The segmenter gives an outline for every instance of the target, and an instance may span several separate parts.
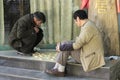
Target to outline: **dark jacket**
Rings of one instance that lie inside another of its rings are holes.
[[[37,34],[34,29],[35,23],[34,25],[33,19],[33,15],[32,14],[28,14],[22,17],[18,20],[17,20],[12,29],[9,36],[9,42],[12,47],[16,49],[17,49],[24,46],[25,44],[25,47],[29,47],[33,46],[37,38]],[[39,28],[40,31],[39,31],[43,36],[43,34],[42,31],[43,33],[42,29]]]

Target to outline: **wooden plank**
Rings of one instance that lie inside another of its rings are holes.
[[[54,41],[54,38],[53,33],[54,35],[53,30],[54,32],[53,23],[53,16],[54,18],[53,11],[53,0],[48,0],[50,1],[46,0],[46,5],[47,3],[46,7],[47,5],[47,15],[48,19],[47,17],[48,21],[48,25],[49,23],[48,29],[48,33],[49,37],[48,35],[49,42],[51,45]]]
[[[38,0],[37,6],[39,11],[44,12],[45,12],[45,0]]]
[[[35,12],[37,7],[36,4],[36,0],[30,0],[30,7],[31,13]]]
[[[61,40],[71,40],[72,36],[71,38],[72,30],[72,0],[61,0]]]
[[[0,8],[0,16],[1,14],[0,19],[0,45],[3,45],[4,43],[4,35],[5,37],[4,30],[4,13],[3,0],[0,0],[0,5],[1,3]]]
[[[52,14],[54,14],[53,18],[54,32],[54,37],[55,43],[60,42],[60,35],[61,37],[60,28],[61,24],[60,23],[60,16],[61,18],[60,13],[60,7],[61,3],[60,5],[60,0],[53,0],[53,9],[54,13]]]
[[[92,0],[90,1],[89,14],[89,18],[94,21],[100,30],[103,37],[104,44],[105,50],[105,54],[108,55],[120,55],[119,50],[119,41],[118,26],[117,13],[116,9],[117,11],[116,6],[116,0],[103,0],[105,1],[101,0]]]

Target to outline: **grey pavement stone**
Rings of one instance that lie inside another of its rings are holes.
[[[18,75],[16,77],[18,77],[19,80],[24,80],[25,78],[26,80],[30,80],[30,79],[36,80],[36,78],[39,78],[43,80],[104,80],[104,79],[99,79],[99,78],[104,78],[105,77],[105,78],[108,78],[109,77],[109,67],[108,66],[106,66],[104,68],[101,68],[102,69],[96,70],[96,71],[93,71],[89,73],[86,73],[82,70],[82,67],[80,65],[76,64],[75,65],[72,64],[72,65],[70,64],[68,65],[68,67],[67,67],[67,72],[68,72],[69,76],[66,77],[64,77],[63,78],[61,77],[59,78],[59,77],[53,77],[53,76],[49,76],[49,75],[47,75],[44,73],[44,71],[47,68],[48,69],[49,68],[49,69],[53,67],[54,64],[54,61],[52,61],[48,59],[47,60],[44,59],[44,60],[41,60],[39,58],[36,58],[36,57],[30,57],[30,56],[22,56],[17,54],[17,52],[13,50],[13,51],[10,50],[10,51],[0,51],[0,65],[1,67],[0,67],[0,73],[3,73],[0,75],[0,78],[2,78],[2,76],[6,77],[7,80],[7,77],[11,77],[14,78],[13,80],[15,79],[15,76],[14,75]],[[96,77],[96,78],[85,78],[85,77]],[[8,74],[7,76],[6,75],[4,75],[4,72],[5,74]],[[80,77],[75,77],[75,75]],[[55,52],[51,54],[55,54]],[[3,66],[5,66],[5,70]],[[70,76],[70,75],[74,75],[74,76]],[[45,55],[48,55],[45,53]],[[30,79],[28,79],[28,76]],[[109,80],[109,79],[106,79],[106,80]],[[11,76],[10,74],[12,74]],[[30,78],[32,76],[32,78]],[[24,79],[22,79],[24,77]],[[2,80],[2,79],[0,79],[0,80]],[[9,66],[7,67],[7,66]],[[104,70],[104,69],[106,69]],[[101,74],[101,73],[103,73]],[[24,75],[26,75],[24,76]],[[45,56],[44,56],[45,57]],[[3,75],[2,75],[3,74]],[[81,76],[82,75],[82,76]],[[21,77],[22,76],[22,77]],[[26,78],[27,78],[27,79]],[[11,79],[12,80],[12,79]],[[39,79],[38,79],[39,80]]]
[[[45,73],[45,72],[33,70],[26,69],[14,68],[10,67],[0,66],[0,80],[104,80],[104,79],[90,78],[79,77],[73,76],[59,77],[51,76]]]

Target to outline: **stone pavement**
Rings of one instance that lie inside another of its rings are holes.
[[[34,70],[23,69],[17,68],[8,67],[0,66],[0,80],[102,80],[104,79],[91,78],[77,77],[73,76],[59,77],[51,76],[46,74],[45,72]]]
[[[51,68],[54,64],[54,61],[56,53],[56,52],[52,51],[54,52],[42,52],[38,53],[31,57],[29,56],[22,56],[17,54],[16,51],[12,50],[8,51],[0,51],[0,80],[109,80],[107,79],[103,79],[104,76],[109,77],[107,72],[109,72],[109,68],[106,68],[106,67],[102,69],[100,69],[96,71],[94,71],[90,73],[86,73],[83,71],[81,66],[79,65],[68,65],[68,72],[73,74],[72,76],[68,75],[65,77],[57,77],[48,75],[43,71],[47,68]],[[83,76],[80,76],[81,75]]]

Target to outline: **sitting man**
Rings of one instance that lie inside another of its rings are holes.
[[[28,14],[24,16],[17,20],[12,29],[9,36],[9,42],[10,46],[11,46],[18,51],[19,54],[21,54],[21,53],[26,55],[30,55],[31,56],[33,52],[34,54],[34,50],[33,50],[36,45],[42,40],[43,36],[43,30],[40,28],[39,28],[41,24],[45,22],[46,20],[45,15],[41,12],[38,11],[32,14]]]
[[[105,66],[104,55],[104,51],[102,39],[101,35],[99,31],[93,22],[88,19],[88,16],[84,10],[77,10],[74,14],[73,16],[74,18],[75,23],[77,24],[78,28],[81,28],[81,30],[79,35],[74,42],[66,42],[58,43],[56,47],[56,49],[58,52],[56,59],[56,63],[52,70],[46,70],[46,73],[49,74],[57,76],[64,76],[65,74],[65,68],[68,57],[70,56],[74,59],[75,59],[77,63],[81,63],[85,72],[87,72],[93,70],[94,70],[103,66],[104,64]]]

